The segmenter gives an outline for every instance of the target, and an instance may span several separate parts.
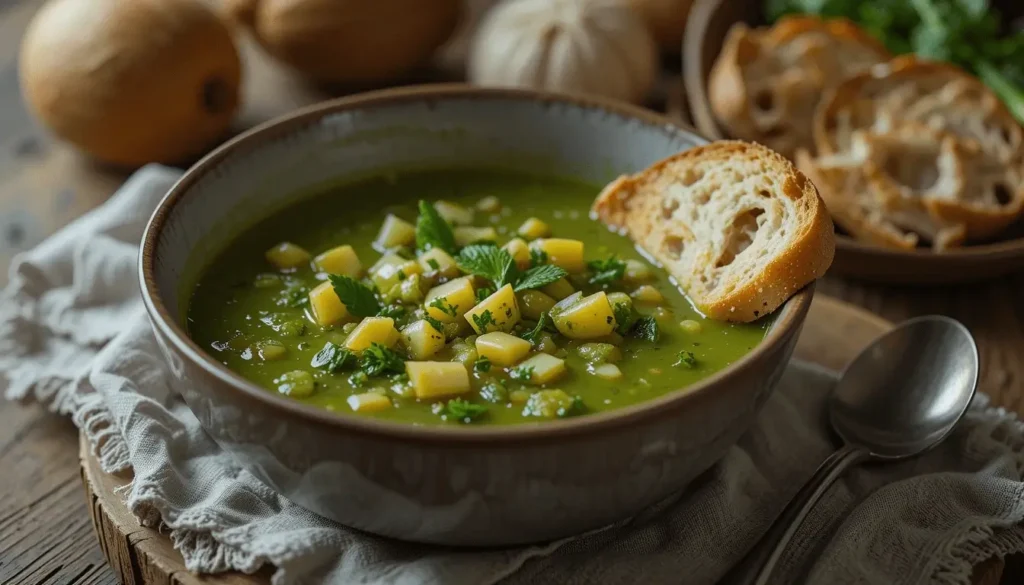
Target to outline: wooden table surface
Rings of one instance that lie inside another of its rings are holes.
[[[0,401],[0,583],[64,584],[116,584],[95,541],[80,484],[76,432],[69,420],[52,415],[37,405],[20,405]],[[5,271],[13,254],[30,247],[83,212],[103,202],[128,174],[91,163],[65,146],[52,141],[28,116],[19,96],[16,63],[19,37],[41,0],[0,0],[0,270]],[[945,288],[914,289],[869,285],[826,278],[818,291],[860,305],[892,321],[929,313],[946,314],[964,322],[978,339],[982,362],[981,390],[992,396],[996,404],[1024,414],[1024,273],[998,281]],[[258,56],[248,45],[243,52],[247,63],[246,104],[238,125],[244,127],[327,96],[304,85]],[[0,273],[0,286],[7,281],[6,273]]]

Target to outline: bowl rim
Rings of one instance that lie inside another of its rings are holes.
[[[168,341],[176,352],[210,378],[230,389],[237,397],[273,408],[282,415],[311,424],[351,433],[401,441],[414,440],[431,444],[512,446],[591,434],[668,416],[680,409],[694,407],[696,402],[708,400],[718,386],[738,378],[758,366],[775,350],[799,332],[813,297],[814,282],[798,291],[777,310],[776,319],[760,343],[733,363],[698,382],[639,403],[608,411],[558,421],[477,427],[440,425],[415,425],[338,413],[280,396],[245,379],[218,362],[190,338],[162,301],[156,281],[156,247],[161,233],[176,205],[199,179],[207,174],[226,158],[240,151],[259,149],[268,138],[291,132],[295,128],[335,113],[372,107],[399,105],[403,103],[451,99],[537,101],[601,111],[660,127],[669,132],[691,134],[699,143],[707,141],[687,126],[655,112],[628,104],[600,98],[513,88],[485,88],[459,83],[444,83],[400,87],[362,93],[330,100],[302,108],[254,127],[223,143],[188,169],[167,192],[150,217],[142,238],[139,259],[139,277],[145,308],[153,325]]]
[[[709,22],[723,5],[725,0],[695,0],[688,19],[682,44],[682,74],[688,107],[697,129],[715,140],[725,140],[732,139],[714,116],[707,93],[707,80],[701,68]],[[973,244],[938,252],[925,248],[904,249],[890,248],[861,242],[842,234],[836,234],[836,251],[869,255],[875,258],[908,262],[920,262],[943,263],[947,260],[981,260],[992,262],[1010,259],[1024,261],[1024,236]]]

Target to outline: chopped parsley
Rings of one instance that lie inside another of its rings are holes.
[[[389,305],[384,307],[378,312],[378,316],[385,317],[389,317],[395,319],[402,317],[406,314],[406,308],[400,305]]]
[[[433,328],[439,333],[440,332],[443,336],[445,332],[443,324],[438,320],[428,315],[424,315],[423,319]]]
[[[608,285],[622,279],[625,273],[626,267],[626,263],[620,260],[613,255],[606,259],[591,261],[586,264],[592,272],[589,282],[596,285]]]
[[[497,326],[497,322],[494,319],[490,310],[486,310],[481,313],[472,315],[472,319],[478,331],[484,332],[488,331],[488,326],[491,325]]]
[[[490,360],[486,357],[480,356],[474,364],[473,368],[475,372],[480,373],[485,373],[490,371],[492,364]]]
[[[586,408],[582,398],[578,395],[574,395],[570,404],[566,407],[561,407],[557,410],[556,415],[559,418],[565,418],[578,415],[586,412]]]
[[[637,320],[630,331],[630,335],[636,338],[656,343],[660,337],[660,330],[654,318],[649,316],[645,316]]]
[[[331,274],[329,278],[334,291],[345,306],[346,310],[351,314],[358,317],[365,317],[377,315],[382,308],[372,289],[348,276]]]
[[[433,258],[431,258],[427,260],[428,267],[429,266],[432,270],[436,270],[435,271],[440,269],[440,265],[438,261]]]
[[[683,350],[677,354],[677,361],[672,365],[676,367],[684,367],[689,369],[693,369],[697,367],[698,361],[692,352]]]
[[[351,369],[355,367],[358,361],[357,357],[350,351],[331,342],[327,342],[324,346],[312,359],[311,366],[331,373],[335,373],[347,369]]]
[[[416,224],[416,244],[418,249],[425,251],[435,248],[439,248],[451,254],[455,254],[457,249],[454,233],[451,227],[437,211],[435,207],[422,199],[419,203],[419,214]]]
[[[490,287],[482,287],[476,290],[476,295],[477,301],[481,302],[487,298],[496,291]]]
[[[536,325],[532,330],[524,332],[520,335],[521,338],[531,342],[531,344],[536,345],[541,341],[543,331],[553,325],[553,321],[548,312],[542,312],[539,320]]]
[[[469,423],[485,415],[488,411],[488,407],[484,405],[475,404],[459,398],[449,400],[440,412],[444,416],[456,420],[463,423]]]
[[[627,303],[612,303],[613,311],[616,324],[616,332],[622,335],[626,335],[630,330],[633,325],[633,316],[632,309]]]
[[[457,307],[448,303],[445,297],[437,297],[428,306],[431,307],[436,308],[445,314],[453,317],[457,317]]]
[[[405,373],[405,364],[401,357],[395,352],[382,345],[373,342],[370,347],[366,348],[363,352],[360,362],[360,369],[368,376],[381,375],[387,373]]]
[[[508,371],[509,376],[514,380],[525,382],[531,381],[534,371],[534,366],[520,366],[509,370]]]

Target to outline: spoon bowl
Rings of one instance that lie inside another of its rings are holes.
[[[828,410],[833,428],[848,446],[863,449],[874,459],[891,460],[915,456],[941,442],[965,413],[975,393],[979,367],[978,351],[970,332],[960,323],[945,316],[925,316],[909,320],[885,334],[858,355],[844,370],[829,400]]]

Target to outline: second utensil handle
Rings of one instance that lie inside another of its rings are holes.
[[[793,538],[809,512],[839,476],[850,466],[866,459],[869,454],[862,450],[846,445],[828,457],[819,467],[803,487],[786,506],[776,521],[780,527],[785,526],[784,530],[774,543],[764,543],[773,547],[770,554],[764,562],[753,581],[754,585],[767,585],[773,571],[786,547]]]

